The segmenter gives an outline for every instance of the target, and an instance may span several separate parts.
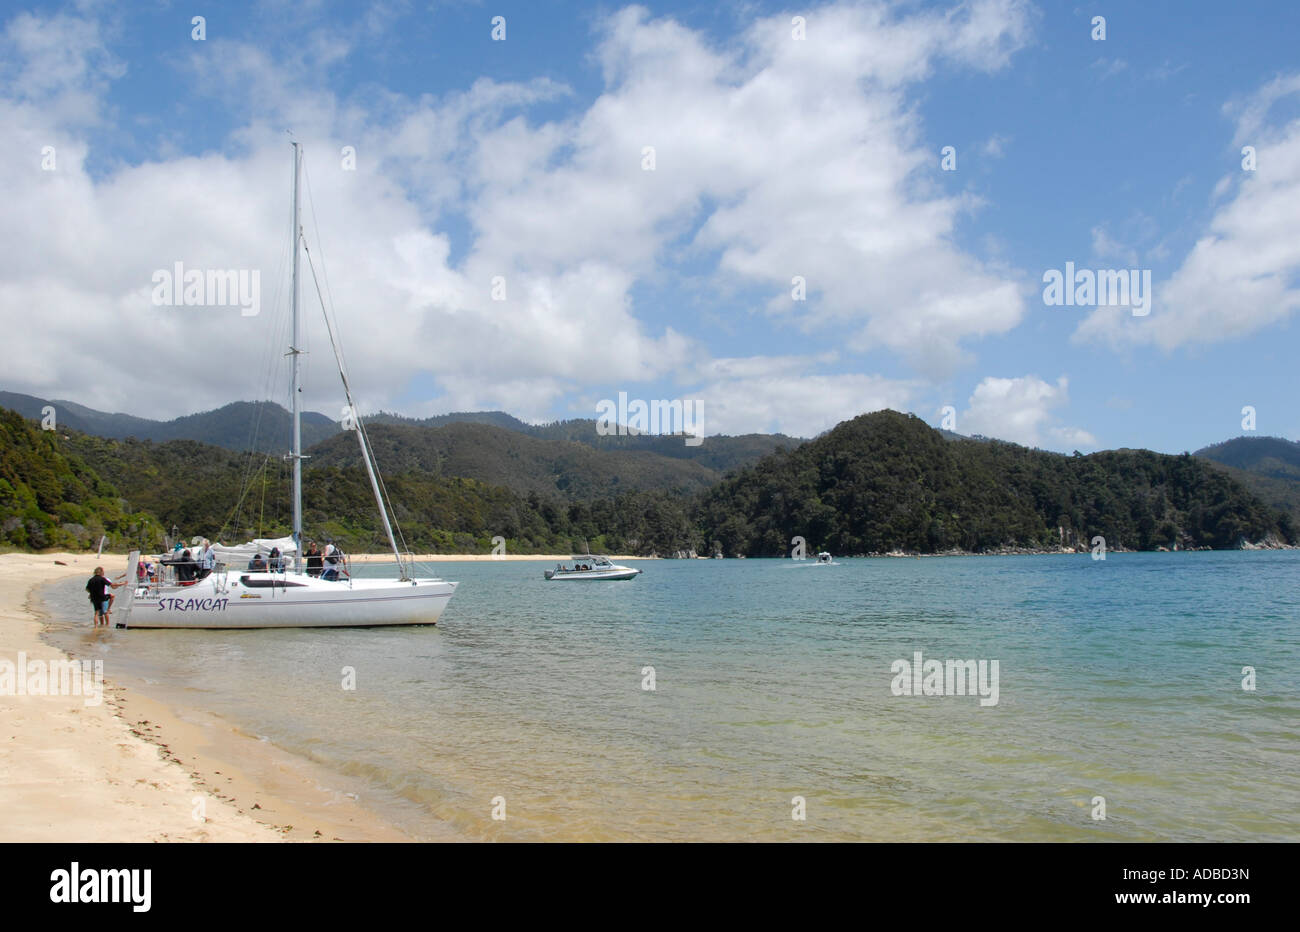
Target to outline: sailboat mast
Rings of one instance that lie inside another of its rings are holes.
[[[290,349],[292,368],[292,533],[296,546],[296,556],[302,554],[302,498],[301,403],[300,374],[301,336],[299,307],[300,225],[300,211],[299,188],[301,157],[300,145],[296,140],[293,144],[294,156],[292,211],[292,342]]]

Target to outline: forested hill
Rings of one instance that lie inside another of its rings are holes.
[[[382,413],[365,418],[368,425],[384,424],[404,427],[437,428],[459,423],[485,424],[544,440],[579,444],[599,450],[656,454],[660,456],[697,462],[720,476],[736,468],[754,463],[762,457],[780,448],[797,446],[803,440],[781,434],[712,435],[700,444],[688,445],[682,435],[642,433],[625,429],[616,434],[601,433],[596,419],[573,419],[535,425],[528,424],[500,411],[486,412],[459,412],[422,419],[407,418],[388,413]]]
[[[65,448],[60,437],[11,411],[0,409],[0,543],[25,549],[82,548],[95,545],[102,535],[117,543],[156,538],[162,530],[152,516],[130,506],[111,483],[107,481],[76,452]]]
[[[1300,443],[1276,437],[1238,437],[1197,451],[1195,455],[1212,461],[1264,501],[1272,506],[1289,512],[1296,523],[1300,527]]]
[[[0,545],[29,549],[94,549],[103,534],[110,549],[160,550],[171,527],[184,539],[199,535],[229,543],[290,533],[290,486],[287,465],[277,455],[234,452],[184,439],[158,443],[97,437],[70,430],[48,431],[10,411],[0,411]],[[390,474],[384,478],[405,541],[415,552],[487,553],[495,536],[505,537],[508,553],[567,552],[587,541],[598,550],[652,554],[669,550],[695,539],[686,518],[686,497],[652,492],[627,492],[617,497],[567,505],[469,479],[417,473]],[[349,552],[383,552],[388,548],[364,470],[316,463],[304,469],[304,529],[309,536],[337,541]]]
[[[634,490],[663,490],[687,494],[704,490],[721,476],[701,464],[646,451],[600,450],[580,443],[545,439],[483,423],[448,423],[440,427],[372,425],[366,429],[376,459],[384,473],[469,478],[524,494],[531,493],[573,501],[590,501]],[[311,466],[358,467],[362,464],[355,434],[348,430],[310,449]]]
[[[1300,443],[1276,437],[1246,437],[1242,436],[1198,450],[1195,454],[1232,467],[1274,477],[1300,480]]]
[[[929,553],[1081,545],[1101,535],[1110,549],[1228,548],[1269,539],[1295,543],[1296,529],[1289,515],[1271,509],[1233,479],[1199,458],[1124,450],[1069,457],[998,441],[949,440],[914,416],[886,410],[845,421],[830,432],[794,450],[770,456],[707,492],[695,515],[702,533],[729,553],[775,556],[789,553],[793,536],[803,536],[810,547],[847,555],[900,550]]]
[[[914,552],[977,551],[1087,544],[1103,535],[1110,549],[1217,547],[1297,539],[1292,517],[1270,509],[1217,466],[1197,457],[1126,450],[1070,457],[997,442],[946,438],[914,416],[885,411],[856,418],[795,449],[779,451],[713,485],[703,463],[653,454],[597,450],[583,444],[538,438],[484,424],[452,423],[438,429],[375,426],[371,432],[406,542],[417,552],[487,552],[494,536],[505,537],[509,553],[566,551],[588,540],[594,550],[652,555],[688,550],[750,556],[788,554],[792,536],[804,536],[809,549],[851,555],[905,550]],[[161,443],[100,438],[65,429],[50,432],[10,411],[0,411],[0,544],[22,548],[91,547],[105,534],[110,547],[160,548],[164,529],[232,541],[288,533],[289,484],[285,462],[276,454],[239,453],[182,439]],[[306,533],[336,539],[350,551],[385,549],[365,472],[354,464],[355,438],[349,431],[318,447],[303,473]]]

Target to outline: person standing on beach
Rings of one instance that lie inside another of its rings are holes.
[[[112,582],[104,576],[104,567],[96,567],[95,574],[87,583],[86,590],[94,608],[94,626],[99,626],[102,617],[104,627],[109,625],[112,594],[109,589],[124,585],[124,582]]]

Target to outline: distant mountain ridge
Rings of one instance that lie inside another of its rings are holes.
[[[232,450],[255,449],[262,452],[287,452],[291,433],[291,413],[278,404],[240,401],[212,410],[161,421],[126,414],[101,412],[73,402],[0,391],[0,407],[8,408],[31,420],[42,421],[45,406],[53,406],[56,426],[112,439],[134,439],[161,442],[173,440],[190,440]],[[304,412],[302,416],[302,432],[304,448],[327,438],[341,429],[335,421],[318,412]]]
[[[1265,502],[1289,513],[1300,523],[1300,443],[1276,437],[1251,437],[1242,436],[1196,450],[1196,456],[1214,463],[1244,485]]]
[[[696,491],[780,448],[803,442],[783,435],[710,436],[703,444],[688,446],[681,435],[638,434],[602,437],[595,419],[575,419],[533,426],[502,411],[457,412],[420,419],[384,412],[364,418],[384,471],[424,470],[432,474],[475,479],[517,491],[578,501],[635,489]],[[57,426],[104,438],[145,440],[161,443],[183,439],[231,450],[283,454],[289,447],[292,414],[278,403],[235,402],[213,410],[162,421],[98,411],[76,403],[0,391],[0,405],[39,422],[47,405],[54,407]],[[323,465],[359,465],[355,441],[341,435],[341,425],[319,412],[303,412],[302,433],[304,451]],[[460,429],[472,425],[485,430]]]
[[[601,435],[597,419],[569,419],[538,425],[528,424],[503,411],[459,412],[422,419],[409,418],[385,412],[365,417],[366,425],[384,424],[411,427],[442,427],[454,423],[473,423],[489,425],[547,440],[572,442],[602,450],[645,451],[676,459],[694,460],[712,470],[722,473],[753,462],[783,446],[792,447],[802,443],[803,439],[780,434],[713,435],[699,445],[686,445],[684,436],[642,433],[626,429],[618,435]]]
[[[698,462],[664,456],[648,450],[599,449],[582,443],[526,434],[485,423],[452,423],[437,427],[372,424],[366,430],[377,462],[385,475],[424,474],[433,476],[470,478],[519,493],[586,502],[632,490],[660,490],[693,493],[713,485],[722,475]],[[332,467],[353,468],[361,466],[359,448],[351,434],[335,436],[311,448],[310,468]]]
[[[1197,450],[1196,455],[1236,468],[1272,477],[1300,480],[1300,443],[1276,437],[1253,437],[1241,436]]]

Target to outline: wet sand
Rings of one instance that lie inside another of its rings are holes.
[[[0,842],[289,841],[406,841],[410,838],[342,792],[329,772],[202,711],[165,705],[113,681],[111,670],[104,670],[102,702],[91,695],[19,695],[14,688],[0,698]],[[0,660],[16,668],[22,653],[28,663],[66,660],[66,655],[40,641],[41,611],[33,595],[38,587],[72,576],[89,578],[96,565],[104,565],[109,575],[126,564],[123,555],[53,554],[0,554]],[[113,637],[114,629],[92,629],[89,601],[85,619],[88,637]]]

